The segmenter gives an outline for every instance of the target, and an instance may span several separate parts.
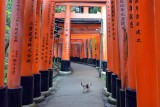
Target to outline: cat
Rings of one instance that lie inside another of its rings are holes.
[[[83,93],[91,91],[90,90],[90,86],[92,86],[92,84],[91,83],[85,84],[84,85],[81,81],[81,86],[83,86]]]

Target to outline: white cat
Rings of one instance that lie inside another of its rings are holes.
[[[81,84],[83,87],[83,93],[91,91],[90,90],[90,86],[92,86],[92,84],[90,83],[86,84],[82,84],[82,81]]]

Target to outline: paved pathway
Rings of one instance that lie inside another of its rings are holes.
[[[59,88],[56,93],[51,96],[53,97],[44,104],[46,105],[42,107],[104,107],[104,104],[102,96],[102,90],[105,85],[104,80],[99,78],[98,77],[98,72],[96,69],[96,68],[89,66],[80,64],[72,63],[71,66],[73,73],[72,75],[64,76],[63,76],[58,79],[58,83],[57,85]],[[88,93],[83,93],[83,89],[81,85],[80,86],[81,81],[85,83],[91,82],[92,84],[91,91]]]

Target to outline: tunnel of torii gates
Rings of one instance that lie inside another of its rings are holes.
[[[160,29],[160,10],[159,12],[160,2],[159,0],[100,0],[13,0],[11,21],[10,42],[8,63],[7,84],[4,84],[4,61],[5,53],[4,49],[5,41],[6,4],[6,0],[1,0],[0,7],[0,58],[2,62],[0,64],[0,107],[20,107],[23,105],[30,105],[38,99],[43,99],[44,93],[48,93],[50,88],[52,87],[52,78],[53,72],[52,63],[52,59],[61,59],[61,73],[68,74],[71,72],[70,65],[71,60],[76,62],[87,63],[94,65],[98,67],[101,65],[100,69],[106,73],[106,87],[111,98],[116,99],[118,107],[160,107],[160,47]],[[101,12],[94,14],[88,14],[89,6],[101,7]],[[77,13],[71,12],[71,6],[83,6],[83,13]],[[65,6],[65,12],[55,13],[55,6]]]

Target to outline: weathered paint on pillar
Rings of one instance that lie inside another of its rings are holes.
[[[7,84],[8,88],[19,88],[20,84],[20,77],[21,65],[21,61],[22,41],[23,28],[24,10],[24,1],[22,0],[18,1],[20,0],[14,0],[12,6],[12,11],[13,13],[11,19],[11,26],[10,37],[10,41],[9,58],[8,69],[7,80]]]
[[[48,49],[49,51],[48,47],[49,49],[49,45],[48,41],[49,43],[50,33],[50,20],[49,22],[50,14],[50,0],[44,0],[43,3],[42,19],[42,32],[41,47],[41,63],[40,70],[48,70],[49,63],[48,58],[49,60],[49,53]]]
[[[22,56],[21,71],[21,76],[30,76],[34,73],[32,71],[33,55],[33,45],[34,41],[33,43],[34,38],[33,38],[35,35],[35,28],[36,12],[36,7],[37,1],[27,0],[29,1],[25,1],[24,19],[24,27],[22,39]]]
[[[0,68],[0,88],[4,87],[4,65],[5,51],[5,31],[6,17],[6,11],[5,13],[6,7],[6,0],[2,0],[0,4],[0,51],[1,49],[0,54],[0,61],[1,59]]]
[[[158,77],[157,75],[156,58],[155,39],[155,17],[154,15],[155,11],[154,7],[155,5],[154,0],[152,1],[135,0],[134,7],[135,26],[134,31],[135,41],[136,65],[136,70],[137,92],[137,106],[140,107],[159,107],[158,96],[158,90],[157,81]]]
[[[53,68],[52,67],[52,54],[54,50],[53,51],[54,46],[53,48],[54,40],[54,30],[55,16],[55,10],[56,6],[54,1],[53,0],[49,1],[51,2],[50,5],[50,31],[49,44],[49,69]]]
[[[71,23],[70,18],[71,14],[70,16],[71,10],[71,6],[70,5],[66,5],[66,14],[64,27],[64,31],[63,46],[63,53],[62,60],[66,60],[69,61],[70,59],[70,37],[71,39],[70,35],[70,31]]]
[[[112,13],[111,6],[111,0],[107,0],[107,7],[106,5],[107,9],[107,26],[108,24],[107,29],[107,34],[108,32],[107,37],[107,47],[108,51],[107,52],[108,56],[107,60],[108,58],[108,71],[111,72],[109,71],[113,72],[113,45],[112,30],[112,16],[111,11]]]
[[[41,0],[37,0],[37,3],[36,16],[35,29],[35,33],[33,39],[34,42],[33,47],[33,61],[32,66],[33,74],[39,74],[40,62],[41,61],[40,58],[41,49],[40,51],[41,47],[40,49],[41,38],[40,33],[41,33],[40,29],[41,31]]]
[[[134,89],[132,90],[136,90],[136,73],[135,58],[135,42],[132,42],[135,40],[134,35],[134,23],[135,25],[134,18],[133,5],[133,1],[128,1],[127,5],[128,17],[128,25],[127,23],[128,27],[127,25],[128,39],[128,84],[129,88]]]
[[[103,36],[102,38],[104,39],[102,39],[103,43],[103,57],[102,58],[104,62],[107,62],[107,23],[106,10],[106,6],[102,6],[102,12],[103,26],[103,31],[102,29],[103,33],[102,37]]]
[[[117,4],[116,0],[112,0],[111,3],[112,1],[111,5],[112,9],[111,7],[112,11],[112,31],[113,45],[113,70],[114,74],[116,74],[119,78],[120,76],[120,71],[119,73],[120,69],[120,64],[119,57],[120,59],[119,52],[119,40],[118,42],[119,39],[117,29],[117,24],[118,26],[117,21],[118,23],[117,19],[117,15],[118,13],[116,9],[117,9],[116,6],[116,2]]]

